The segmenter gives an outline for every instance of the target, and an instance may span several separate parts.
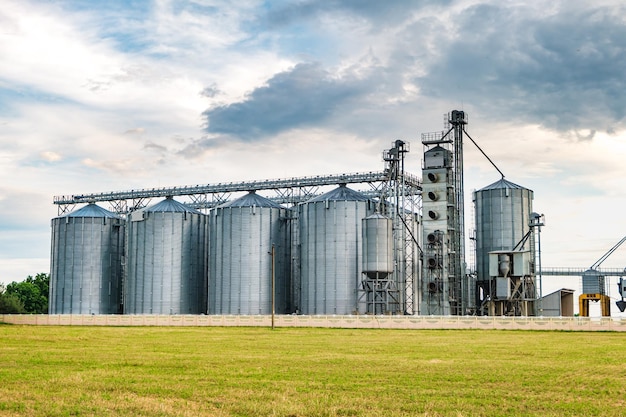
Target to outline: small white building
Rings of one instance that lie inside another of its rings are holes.
[[[563,288],[545,296],[539,300],[538,308],[543,310],[537,314],[539,315],[555,317],[574,317],[574,290]]]

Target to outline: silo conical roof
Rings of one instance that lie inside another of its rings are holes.
[[[378,212],[376,212],[364,218],[367,219],[388,219],[390,218]]]
[[[219,206],[223,208],[226,207],[254,207],[285,208],[279,204],[274,202],[262,196],[257,195],[255,191],[250,191],[248,194],[241,197],[232,201],[231,201]]]
[[[499,180],[489,185],[488,185],[478,191],[490,190],[501,189],[526,189],[526,188],[519,185],[506,180],[503,178]]]
[[[181,213],[186,212],[198,214],[203,214],[198,211],[183,204],[175,200],[171,197],[166,197],[166,199],[158,203],[151,206],[145,208],[143,211],[148,212],[179,212]]]
[[[77,210],[65,215],[60,217],[82,217],[105,218],[119,218],[118,215],[99,206],[94,203],[89,203],[89,204]]]
[[[330,201],[367,201],[368,199],[364,194],[348,188],[344,183],[337,188],[326,193],[309,200],[309,202]]]

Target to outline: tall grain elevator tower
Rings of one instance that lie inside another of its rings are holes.
[[[423,237],[424,251],[422,280],[423,284],[422,293],[423,300],[422,314],[431,315],[464,315],[468,307],[468,297],[463,295],[468,292],[465,270],[464,227],[463,142],[464,125],[468,123],[464,111],[454,110],[447,115],[445,122],[447,132],[422,134],[422,142],[425,148],[422,175],[422,189]]]

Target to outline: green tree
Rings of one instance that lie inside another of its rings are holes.
[[[22,302],[16,295],[7,293],[4,286],[0,286],[0,314],[19,314],[26,313]]]
[[[50,275],[45,273],[37,273],[34,279],[29,275],[26,280],[27,282],[31,282],[38,287],[40,292],[41,296],[45,298],[45,305],[42,306],[41,314],[47,314],[48,310],[49,289]]]
[[[11,284],[7,285],[5,293],[16,297],[21,302],[26,313],[43,314],[47,314],[48,308],[49,274],[41,273],[34,277],[28,276],[25,281],[19,282],[12,282]]]

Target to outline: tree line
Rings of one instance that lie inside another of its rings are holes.
[[[48,309],[49,287],[50,275],[45,273],[38,273],[35,277],[29,276],[22,282],[13,282],[4,287],[0,284],[0,314],[48,314]]]

